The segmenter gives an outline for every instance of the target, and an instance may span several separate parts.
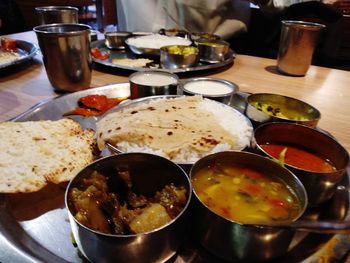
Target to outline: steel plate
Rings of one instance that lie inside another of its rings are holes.
[[[13,65],[18,65],[16,64],[22,63],[30,59],[35,56],[39,49],[37,45],[32,43],[20,40],[16,40],[17,48],[19,49],[18,52],[20,55],[21,56],[17,59],[13,61],[5,63],[0,63],[0,69],[9,67]]]
[[[70,238],[70,226],[67,213],[64,204],[65,185],[50,185],[38,192],[27,194],[0,194],[0,262],[22,263],[31,262],[88,262],[77,255],[77,250],[72,244]],[[350,235],[310,234],[301,232],[296,234],[288,253],[281,258],[274,260],[274,262],[336,262],[344,256],[350,247]],[[15,121],[40,120],[48,119],[55,120],[61,118],[63,113],[75,107],[78,99],[83,96],[90,94],[104,94],[110,97],[126,97],[129,93],[129,83],[121,83],[77,92],[62,96],[39,104],[12,120]],[[317,208],[308,209],[304,217],[310,220],[340,220],[349,219],[348,211],[349,207],[348,177],[346,177],[333,198],[328,202]],[[169,261],[174,263],[191,262],[218,262],[223,262],[202,249],[191,236],[189,227],[188,234],[177,254]],[[94,128],[97,117],[74,117],[86,128]],[[232,106],[241,111],[244,106],[244,93],[239,93]],[[350,167],[346,173],[350,175]]]
[[[168,69],[160,68],[158,58],[150,57],[150,59],[156,61],[149,66],[145,67],[137,67],[121,65],[112,63],[113,58],[126,58],[135,59],[141,57],[136,55],[128,49],[122,50],[116,50],[108,49],[105,45],[103,40],[99,40],[93,42],[90,47],[94,48],[97,47],[103,52],[110,54],[109,58],[105,60],[100,60],[93,57],[93,61],[98,64],[101,65],[113,68],[117,68],[126,70],[135,71],[156,70],[174,73],[178,73],[193,72],[193,73],[207,70],[212,70],[225,67],[233,63],[236,54],[231,48],[224,61],[219,62],[215,63],[206,63],[200,62],[197,66],[188,68],[176,69]]]

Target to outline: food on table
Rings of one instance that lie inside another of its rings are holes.
[[[189,40],[184,38],[178,37],[173,37],[157,34],[150,34],[152,35],[147,35],[143,36],[135,37],[128,38],[126,41],[127,44],[133,46],[140,48],[144,48],[159,49],[163,46],[176,45],[185,45],[189,46],[192,42]]]
[[[94,58],[102,60],[108,59],[110,57],[109,53],[105,52],[101,52],[101,50],[99,48],[95,47],[96,48],[91,48],[91,53]]]
[[[164,51],[168,52],[170,54],[177,55],[181,55],[185,56],[194,55],[198,54],[198,48],[191,46],[186,46],[175,45],[171,46],[163,47]]]
[[[200,44],[205,46],[216,47],[224,47],[228,45],[222,42],[215,42],[217,41],[209,42],[201,41]]]
[[[186,37],[189,33],[185,30],[174,28],[167,29],[163,28],[159,30],[159,34],[163,35],[172,36]]]
[[[0,42],[1,44],[1,49],[11,51],[16,51],[17,49],[17,44],[16,40],[4,37],[2,37]]]
[[[144,103],[122,108],[115,112],[108,114],[97,123],[97,142],[100,149],[103,149],[106,143],[113,145],[124,152],[133,152],[137,151],[157,154],[179,163],[193,162],[206,155],[217,151],[241,149],[249,145],[252,132],[252,127],[243,115],[229,107],[223,104],[208,99],[204,99],[200,96],[186,96],[182,97],[154,99]]]
[[[79,170],[94,160],[95,146],[94,132],[91,130],[83,130],[80,124],[70,119],[63,119],[56,121],[48,121],[6,122],[0,123],[0,146],[1,150],[0,167],[0,193],[36,192],[45,186],[50,182],[56,184],[70,180]]]
[[[167,185],[152,196],[146,196],[132,192],[132,183],[130,178],[129,171],[117,171],[111,178],[98,173],[96,170],[91,175],[82,179],[78,187],[73,187],[69,193],[69,199],[70,205],[74,210],[73,214],[78,221],[84,225],[94,230],[109,234],[135,234],[148,232],[161,227],[165,225],[177,216],[183,209],[187,203],[186,189],[182,186]]]
[[[268,103],[262,102],[254,101],[250,104],[257,109],[271,116],[274,116],[283,119],[299,121],[305,121],[310,120],[307,113],[303,113],[299,110],[291,108],[286,105],[282,103],[274,102],[276,103]]]
[[[195,81],[191,81],[187,83],[184,84],[184,90],[197,94],[208,95],[219,95],[231,93],[233,90],[233,88],[227,84],[224,83],[219,81],[213,80],[197,80]]]
[[[219,40],[220,38],[220,36],[214,34],[202,32],[198,32],[196,33],[191,33],[191,39],[195,41],[201,39],[215,40]]]
[[[117,105],[122,101],[126,99],[127,98],[108,98],[104,95],[92,94],[93,95],[88,95],[79,99],[78,104],[79,106],[72,110],[64,113],[63,115],[66,116],[72,115],[93,116],[99,116],[103,114],[110,109]]]
[[[122,59],[117,58],[113,58],[112,60],[112,64],[122,65],[126,66],[135,67],[145,67],[149,64],[153,63],[153,60],[144,58],[133,59],[127,58],[120,58]]]
[[[146,72],[138,72],[133,74],[129,77],[131,82],[141,85],[152,86],[160,86],[175,85],[178,83],[178,79],[175,76],[165,72],[148,71]]]
[[[301,204],[293,190],[278,178],[278,174],[268,174],[267,172],[237,165],[238,164],[222,163],[215,161],[210,166],[199,169],[191,178],[194,190],[201,201],[212,211],[225,218],[236,222],[256,224],[263,223],[268,223],[276,221],[283,222],[289,222],[296,218],[302,209]]]
[[[320,157],[315,154],[297,147],[284,145],[274,144],[261,144],[260,146],[262,149],[273,157],[277,159],[281,162],[301,169],[314,172],[325,173],[330,173],[336,171],[336,169],[330,161]]]
[[[0,58],[0,64],[3,64],[12,62],[16,60],[20,57],[20,55],[17,48],[16,40],[11,39],[7,38],[1,38]]]

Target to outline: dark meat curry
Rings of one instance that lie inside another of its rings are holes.
[[[164,186],[161,190],[156,192],[154,196],[150,197],[138,194],[132,191],[132,183],[128,172],[124,171],[117,174],[122,183],[118,187],[112,186],[118,191],[112,191],[111,182],[111,178],[94,171],[90,177],[82,179],[79,186],[73,188],[69,193],[69,198],[70,206],[75,217],[79,222],[87,227],[97,231],[109,234],[134,234],[147,232],[165,225],[177,216],[185,206],[187,201],[186,190],[183,186],[175,186],[171,184]]]

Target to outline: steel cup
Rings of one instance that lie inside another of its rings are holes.
[[[92,61],[90,51],[90,27],[82,24],[50,24],[38,26],[33,29],[36,33],[39,45],[41,50],[46,71],[50,82],[55,89],[63,91],[72,92],[89,88],[91,80],[91,65]]]
[[[37,13],[38,17],[38,21],[40,25],[46,24],[59,23],[78,23],[78,8],[70,6],[45,6],[41,7],[36,7],[35,9]]]
[[[317,43],[318,36],[321,29],[322,29],[326,26],[322,24],[300,21],[292,21],[284,20],[282,22],[282,26],[277,63],[277,67],[280,72],[288,75],[299,76],[304,76],[307,72],[311,64],[313,55],[314,49]]]

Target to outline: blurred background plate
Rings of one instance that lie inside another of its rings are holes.
[[[20,55],[20,57],[13,61],[5,63],[1,63],[0,61],[0,69],[9,67],[10,66],[25,62],[26,61],[27,61],[35,56],[39,50],[38,46],[35,44],[28,42],[20,40],[16,40],[17,48],[19,49],[18,52]]]
[[[224,60],[220,62],[210,64],[206,63],[200,62],[197,66],[188,68],[168,69],[160,68],[159,63],[159,57],[145,57],[139,56],[135,54],[129,49],[123,50],[114,50],[108,49],[105,45],[104,40],[100,40],[92,42],[91,47],[94,48],[98,48],[101,52],[106,53],[110,55],[108,59],[104,60],[93,58],[93,61],[97,64],[113,68],[135,71],[156,70],[164,71],[172,73],[197,72],[208,70],[212,70],[225,67],[231,65],[236,55],[234,51],[230,49]],[[113,59],[138,59],[140,58],[147,58],[152,60],[154,62],[147,64],[147,67],[141,67],[129,65],[116,64],[112,63]]]

